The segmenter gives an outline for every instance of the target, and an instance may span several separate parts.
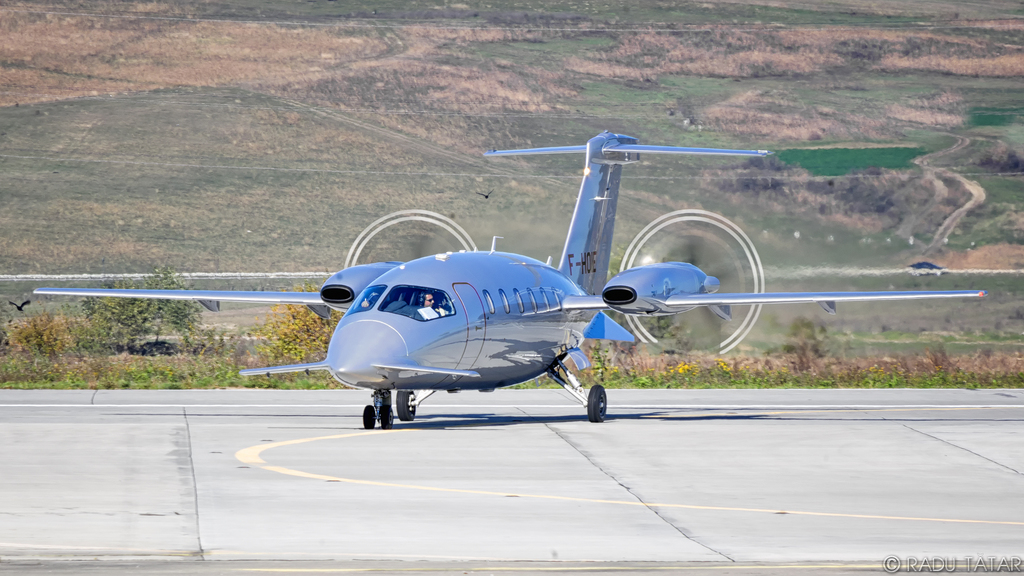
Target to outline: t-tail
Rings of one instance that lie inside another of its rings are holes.
[[[585,146],[571,146],[499,151],[493,150],[486,152],[484,156],[585,153],[585,164],[581,186],[558,269],[590,294],[600,294],[607,280],[622,166],[639,161],[640,153],[751,156],[766,156],[772,153],[764,150],[735,150],[641,145],[636,138],[606,131],[589,140]]]

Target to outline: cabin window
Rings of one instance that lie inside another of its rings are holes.
[[[518,307],[520,313],[525,313],[525,308],[521,294],[517,289],[513,289],[513,291]]]
[[[544,305],[544,311],[546,312],[551,310],[551,303],[549,299],[547,291],[542,288],[538,288],[540,295]]]
[[[431,288],[414,286],[395,286],[382,301],[378,309],[381,311],[406,316],[418,321],[427,321],[457,314],[451,299],[445,291]]]
[[[352,314],[372,310],[377,301],[387,288],[387,285],[375,285],[366,288],[353,302],[351,306],[347,309],[347,314]]]
[[[538,313],[538,308],[536,300],[533,293],[532,289],[527,288],[527,294],[530,300],[532,309],[534,313]]]
[[[491,315],[495,314],[495,307],[492,299],[488,291],[484,289],[483,295],[490,313]]]
[[[503,290],[499,288],[499,295],[502,301],[504,310],[507,315],[511,311],[509,302]]]
[[[558,291],[556,290],[552,290],[552,295],[555,302],[555,308],[556,310],[560,310],[562,305],[562,302]]]

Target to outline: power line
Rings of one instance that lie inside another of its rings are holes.
[[[36,156],[0,154],[0,158],[22,159],[61,162],[93,163],[226,170],[244,170],[275,171],[301,173],[320,173],[354,175],[411,176],[457,177],[519,179],[579,179],[580,175],[544,175],[442,172],[414,171],[358,170],[259,166],[237,166],[227,165],[140,161]],[[877,179],[891,177],[891,174],[849,174],[841,176],[829,176],[781,175],[777,173],[756,173],[744,172],[729,176],[680,175],[676,176],[630,176],[630,180],[734,180],[742,178],[772,179],[781,181],[795,179],[806,181],[824,181],[846,179]],[[1002,172],[998,173],[978,172],[976,173],[957,173],[962,176],[990,177],[995,176],[1024,176],[1022,172]],[[925,175],[917,174],[909,177],[919,178]]]
[[[292,26],[336,27],[363,29],[407,29],[507,31],[533,33],[538,32],[580,32],[584,33],[605,32],[634,33],[698,33],[723,31],[746,32],[767,32],[780,30],[829,31],[848,31],[868,29],[923,30],[950,29],[980,29],[1021,28],[1020,23],[994,24],[992,20],[1022,22],[1023,18],[1000,18],[969,21],[965,24],[918,24],[907,22],[884,24],[866,23],[862,25],[845,24],[841,26],[831,26],[817,24],[812,26],[773,24],[740,28],[730,25],[703,24],[682,28],[560,28],[546,27],[542,24],[525,24],[519,27],[505,26],[469,26],[465,25],[443,26],[420,24],[390,24],[355,22],[320,22],[277,20],[253,20],[144,15],[136,14],[113,14],[0,8],[2,12],[118,19],[142,19],[181,22],[198,22]],[[645,23],[646,26],[658,25],[677,26],[671,23]]]
[[[439,97],[407,98],[375,98],[371,101],[357,97],[332,97],[329,102],[386,103],[399,104],[403,103],[418,104],[429,102],[445,102],[461,104],[507,103],[511,100],[504,98],[463,99]],[[114,97],[133,97],[146,103],[185,103],[180,101],[166,100],[146,89],[145,91],[118,92],[117,91],[96,95],[90,94],[71,98],[79,100],[88,100],[107,101]],[[545,98],[544,103],[580,106],[590,105],[610,107],[616,106],[601,100],[582,100]],[[56,94],[32,92],[0,91],[0,94],[32,96],[40,96],[69,99],[66,94]],[[664,106],[668,101],[680,98],[666,93],[666,100],[650,101],[630,101],[628,106],[643,105],[653,105]],[[263,107],[233,104],[221,104],[209,103],[201,105],[261,109],[276,109],[301,110],[300,108],[276,107]],[[225,94],[197,93],[196,97],[238,99],[239,95]],[[90,88],[78,88],[76,89],[47,89],[59,92],[103,92]],[[253,93],[264,97],[277,98],[274,96],[261,93]]]

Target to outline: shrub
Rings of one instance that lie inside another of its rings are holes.
[[[805,318],[797,318],[790,324],[787,341],[782,347],[783,352],[796,355],[797,361],[797,368],[802,371],[810,368],[813,359],[825,357],[827,350],[827,332],[825,326],[816,326],[812,320]]]
[[[173,332],[185,338],[198,328],[201,315],[201,305],[191,301],[169,300],[154,300],[130,298],[88,298],[82,304],[88,324],[79,327],[83,347],[89,351],[107,350],[120,352],[135,348],[142,339],[154,334],[159,338],[162,331]],[[114,282],[113,288],[132,289],[140,288],[178,290],[187,288],[183,279],[171,267],[156,267],[152,275],[141,284],[129,281]]]
[[[999,146],[995,150],[991,150],[979,159],[978,164],[980,166],[994,171],[1003,173],[1010,172],[1024,172],[1024,156],[1016,151],[1009,149],[1004,146]]]
[[[42,313],[19,320],[11,325],[9,336],[11,343],[19,349],[43,356],[55,356],[67,350],[75,347],[75,339],[71,328],[73,321],[63,314],[52,314],[46,310]]]
[[[332,311],[329,321],[321,318],[305,306],[286,305],[280,304],[273,307],[264,324],[253,330],[251,334],[263,340],[256,347],[258,354],[271,364],[301,363],[320,360],[325,357],[333,330],[342,316],[338,311]],[[318,286],[309,282],[293,289],[308,292],[318,291]]]
[[[88,324],[82,334],[89,342],[88,347],[95,350],[106,348],[113,352],[122,352],[135,345],[138,341],[152,333],[156,302],[152,300],[129,298],[114,298],[90,298],[85,300],[82,305]],[[113,288],[138,288],[135,282],[119,281],[113,284]]]

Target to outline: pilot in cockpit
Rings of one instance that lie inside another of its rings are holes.
[[[434,293],[428,292],[423,297],[423,307],[432,309],[437,315],[442,317],[447,315],[449,313],[441,305],[440,299],[436,297]]]

